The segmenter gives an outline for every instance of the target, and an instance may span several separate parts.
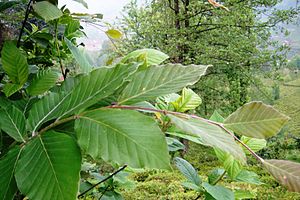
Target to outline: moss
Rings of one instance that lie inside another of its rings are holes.
[[[147,178],[153,174],[157,173],[157,171],[153,170],[145,170],[145,171],[133,173],[130,177],[132,180],[139,182],[144,182]]]
[[[188,153],[184,156],[184,160],[185,159],[191,163],[194,167],[196,169],[197,169],[200,174],[204,175],[206,174],[220,164],[215,154],[213,149],[209,147],[193,143],[190,143]]]
[[[171,199],[177,200],[192,199],[196,198],[196,193],[192,191],[187,191],[182,187],[181,183],[184,179],[182,175],[177,172],[161,172],[147,171],[149,172],[139,173],[138,180],[141,180],[140,177],[143,177],[144,181],[136,183],[136,188],[130,191],[123,191],[123,195],[125,199],[136,200],[140,199],[157,200]],[[133,178],[137,178],[136,174]]]

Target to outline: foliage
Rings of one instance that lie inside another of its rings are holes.
[[[289,61],[287,65],[288,67],[295,70],[299,70],[300,68],[300,56],[296,56],[292,58],[293,59]]]
[[[80,27],[79,20],[65,8],[57,9],[57,1],[30,2],[25,19],[30,15],[30,4],[33,3],[34,12],[47,21],[47,27],[40,27],[31,23],[31,30],[27,30],[27,34],[23,35],[23,26],[18,42],[6,41],[1,52],[1,71],[2,75],[0,92],[1,140],[6,137],[6,142],[1,144],[0,177],[1,175],[0,194],[2,199],[12,199],[23,195],[30,199],[37,200],[41,199],[66,200],[81,197],[95,187],[107,198],[122,198],[116,186],[117,182],[122,183],[121,175],[112,177],[128,166],[129,170],[133,168],[143,168],[169,170],[171,167],[166,134],[174,135],[172,144],[176,143],[180,145],[179,138],[214,147],[217,152],[217,156],[224,166],[224,170],[213,172],[210,176],[211,183],[202,182],[195,169],[184,160],[177,158],[176,162],[180,169],[197,188],[189,183],[184,185],[204,192],[207,198],[216,199],[234,199],[234,193],[229,189],[217,184],[226,173],[231,180],[259,184],[256,175],[239,167],[246,164],[246,155],[244,151],[248,151],[258,162],[264,164],[271,174],[293,191],[299,191],[299,185],[294,183],[300,176],[298,172],[293,173],[288,169],[273,167],[272,162],[286,163],[287,161],[272,161],[264,160],[227,128],[231,128],[239,134],[249,136],[247,130],[253,121],[262,121],[271,119],[275,116],[281,116],[280,120],[272,120],[271,129],[267,131],[264,123],[257,123],[251,136],[256,139],[273,135],[282,127],[287,118],[276,110],[262,103],[254,102],[245,105],[236,111],[223,122],[210,120],[189,113],[201,104],[201,98],[186,87],[194,84],[209,71],[207,65],[162,64],[168,56],[156,50],[147,49],[132,53],[111,66],[87,66],[85,58],[76,48],[76,38],[84,35]],[[103,160],[111,163],[117,168],[123,165],[118,171],[105,178],[98,176],[98,183],[83,181],[79,189],[79,184],[83,176],[81,168],[83,160],[90,156],[94,161]],[[64,63],[71,55],[77,58],[79,69],[70,72],[64,67]],[[242,116],[244,120],[236,129],[236,122],[231,116]],[[284,176],[296,178],[286,183],[281,180]],[[115,38],[119,37],[115,31],[109,31],[108,36]],[[46,64],[36,59],[40,56],[47,60]],[[58,80],[57,72],[60,71],[62,78]],[[211,119],[221,119],[221,116],[216,116]],[[293,167],[299,164],[288,162]],[[182,95],[175,94],[183,89]],[[63,25],[64,31],[58,28]],[[216,173],[219,177],[215,178]]]
[[[204,101],[199,110],[202,115],[209,116],[217,109],[221,107],[226,109],[224,111],[226,115],[237,109],[240,106],[249,101],[248,88],[252,84],[254,72],[261,69],[274,68],[281,65],[285,59],[286,47],[282,46],[271,39],[271,33],[278,30],[277,25],[281,23],[290,22],[297,16],[299,10],[296,8],[292,8],[285,10],[281,10],[276,7],[281,1],[280,0],[272,1],[224,1],[222,6],[214,1],[209,1],[211,4],[206,1],[190,0],[182,1],[174,0],[150,1],[142,7],[134,0],[126,6],[124,10],[124,16],[119,22],[119,26],[126,36],[120,42],[118,47],[126,53],[139,48],[155,48],[167,53],[170,57],[170,62],[178,62],[186,64],[211,64],[214,66],[211,70],[208,76],[202,78],[200,82],[194,86],[195,91],[200,94]],[[218,9],[224,5],[226,9]]]

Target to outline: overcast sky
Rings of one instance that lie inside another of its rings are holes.
[[[95,14],[99,14],[97,13],[103,14],[103,21],[107,22],[112,23],[116,18],[121,16],[121,12],[124,6],[132,0],[84,0],[89,5],[87,10],[82,4],[78,3],[74,0],[59,0],[59,7],[66,5],[68,9],[72,12],[84,13]],[[85,23],[82,23],[85,33],[87,34],[87,38],[83,38],[77,42],[84,42],[87,49],[92,50],[97,50],[101,49],[102,44],[104,40],[107,40],[107,36],[104,33],[93,26]],[[138,0],[138,2],[142,2],[146,0]]]
[[[89,13],[92,14],[100,13],[104,15],[104,20],[107,21],[111,22],[117,17],[115,16],[120,16],[120,13],[125,5],[131,1],[129,0],[85,0],[85,2],[87,2],[89,9],[86,9],[84,6],[77,2],[72,0],[59,0],[59,6],[65,5],[66,4],[69,9],[73,12]]]
[[[131,0],[84,0],[88,5],[88,10],[81,4],[76,2],[76,0],[59,0],[59,7],[62,7],[63,5],[67,5],[67,8],[72,12],[82,13],[97,14],[103,14],[103,21],[112,24],[116,18],[121,16],[121,12],[126,4],[130,3]],[[87,35],[87,38],[83,38],[77,42],[84,42],[87,49],[92,50],[97,50],[101,49],[102,44],[104,40],[107,40],[107,36],[103,32],[91,25],[87,23],[82,23],[84,30]],[[138,2],[143,2],[147,0],[138,0]]]

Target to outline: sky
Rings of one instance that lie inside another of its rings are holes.
[[[126,4],[130,2],[130,0],[85,0],[85,1],[88,5],[89,9],[86,9],[84,6],[77,2],[72,0],[59,0],[59,6],[65,5],[66,4],[69,9],[73,12],[89,13],[92,14],[100,13],[104,15],[104,20],[107,21],[112,22],[115,18],[116,16],[120,16],[122,9]]]
[[[66,5],[71,12],[80,13],[99,14],[103,14],[103,21],[106,22],[113,23],[116,17],[121,17],[121,12],[124,6],[132,0],[84,0],[88,5],[88,10],[81,4],[76,2],[76,0],[59,0],[59,7]],[[103,41],[107,39],[107,37],[104,33],[93,26],[85,23],[81,23],[88,38],[84,38],[76,42],[84,42],[88,50],[95,51],[100,50],[102,46]],[[144,0],[138,0],[138,2],[142,2]]]

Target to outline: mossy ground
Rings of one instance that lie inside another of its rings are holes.
[[[140,173],[135,173],[130,178],[136,182],[136,187],[129,191],[124,191],[123,194],[124,198],[128,200],[185,200],[194,199],[198,196],[194,191],[186,190],[180,183],[186,179],[176,170],[172,172],[152,171],[148,171]],[[243,189],[243,190],[255,192],[257,196],[255,199],[264,200],[300,200],[300,194],[287,191],[284,187],[280,186],[270,175],[253,160],[250,160],[250,164],[247,169],[257,173],[265,184],[259,186],[242,183],[223,181],[220,183],[233,190]],[[280,92],[281,98],[275,102],[275,107],[282,112],[291,117],[291,119],[286,130],[289,133],[300,136],[300,78],[280,87]],[[206,176],[212,169],[220,167],[220,164],[214,155],[213,151],[209,148],[194,144],[190,144],[189,152],[185,155],[185,159],[189,161],[198,171],[201,176],[205,181]],[[292,151],[284,150],[284,154],[291,151],[293,155],[300,155],[300,149],[293,149]],[[280,142],[289,146],[289,138],[284,137],[285,141]]]

